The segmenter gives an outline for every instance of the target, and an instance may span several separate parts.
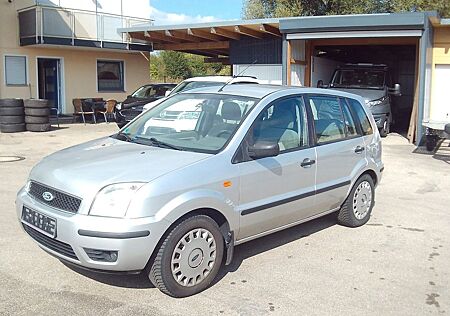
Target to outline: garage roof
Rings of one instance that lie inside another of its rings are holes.
[[[215,22],[175,25],[150,26],[152,25],[138,26],[129,28],[119,29],[120,32],[126,33],[133,39],[153,43],[154,50],[172,50],[192,53],[209,57],[212,57],[212,61],[219,61],[229,56],[229,46],[230,40],[238,40],[242,38],[254,38],[258,39],[282,37],[279,28],[279,19],[262,19],[258,20],[248,20]]]

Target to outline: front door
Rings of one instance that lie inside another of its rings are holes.
[[[39,99],[48,99],[52,108],[56,109],[60,112],[61,93],[60,74],[60,60],[51,58],[38,58],[38,79]]]
[[[309,143],[307,117],[305,105],[302,97],[289,97],[274,102],[264,109],[254,123],[243,143],[244,149],[259,141],[278,142],[280,149],[280,154],[275,157],[270,157],[254,160],[246,158],[238,164],[241,179],[240,200],[239,208],[240,212],[240,229],[237,239],[242,239],[260,234],[295,222],[310,216],[314,205],[316,163],[315,149],[309,147]]]

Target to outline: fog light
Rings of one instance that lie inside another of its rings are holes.
[[[85,251],[89,258],[95,261],[104,262],[116,262],[118,258],[118,251],[108,250],[103,250],[87,248],[84,248]]]

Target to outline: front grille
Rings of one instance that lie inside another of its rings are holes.
[[[71,246],[70,245],[49,237],[34,229],[22,223],[24,229],[30,236],[32,238],[36,241],[41,245],[58,253],[62,255],[73,259],[78,260],[78,259]]]
[[[52,188],[48,187],[36,182],[31,182],[29,190],[29,194],[41,202],[52,207],[65,211],[76,213],[79,208],[81,203],[81,199],[56,190]],[[43,197],[43,192],[48,192],[52,194],[54,198],[50,201],[46,201]]]

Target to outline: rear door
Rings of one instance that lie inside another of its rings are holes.
[[[309,217],[314,207],[316,160],[315,149],[311,147],[307,119],[307,113],[304,101],[300,95],[276,100],[262,111],[251,127],[241,146],[241,152],[247,152],[247,147],[258,141],[265,141],[278,142],[281,152],[278,156],[253,160],[243,155],[238,164],[241,178],[240,199],[240,230],[238,234],[238,239],[242,239],[260,234]]]
[[[315,207],[317,213],[334,209],[340,206],[345,199],[352,180],[367,164],[365,153],[366,148],[363,138],[358,131],[356,121],[348,105],[345,100],[335,96],[327,95],[309,95],[308,99],[314,121],[315,138],[317,157],[316,200]]]

